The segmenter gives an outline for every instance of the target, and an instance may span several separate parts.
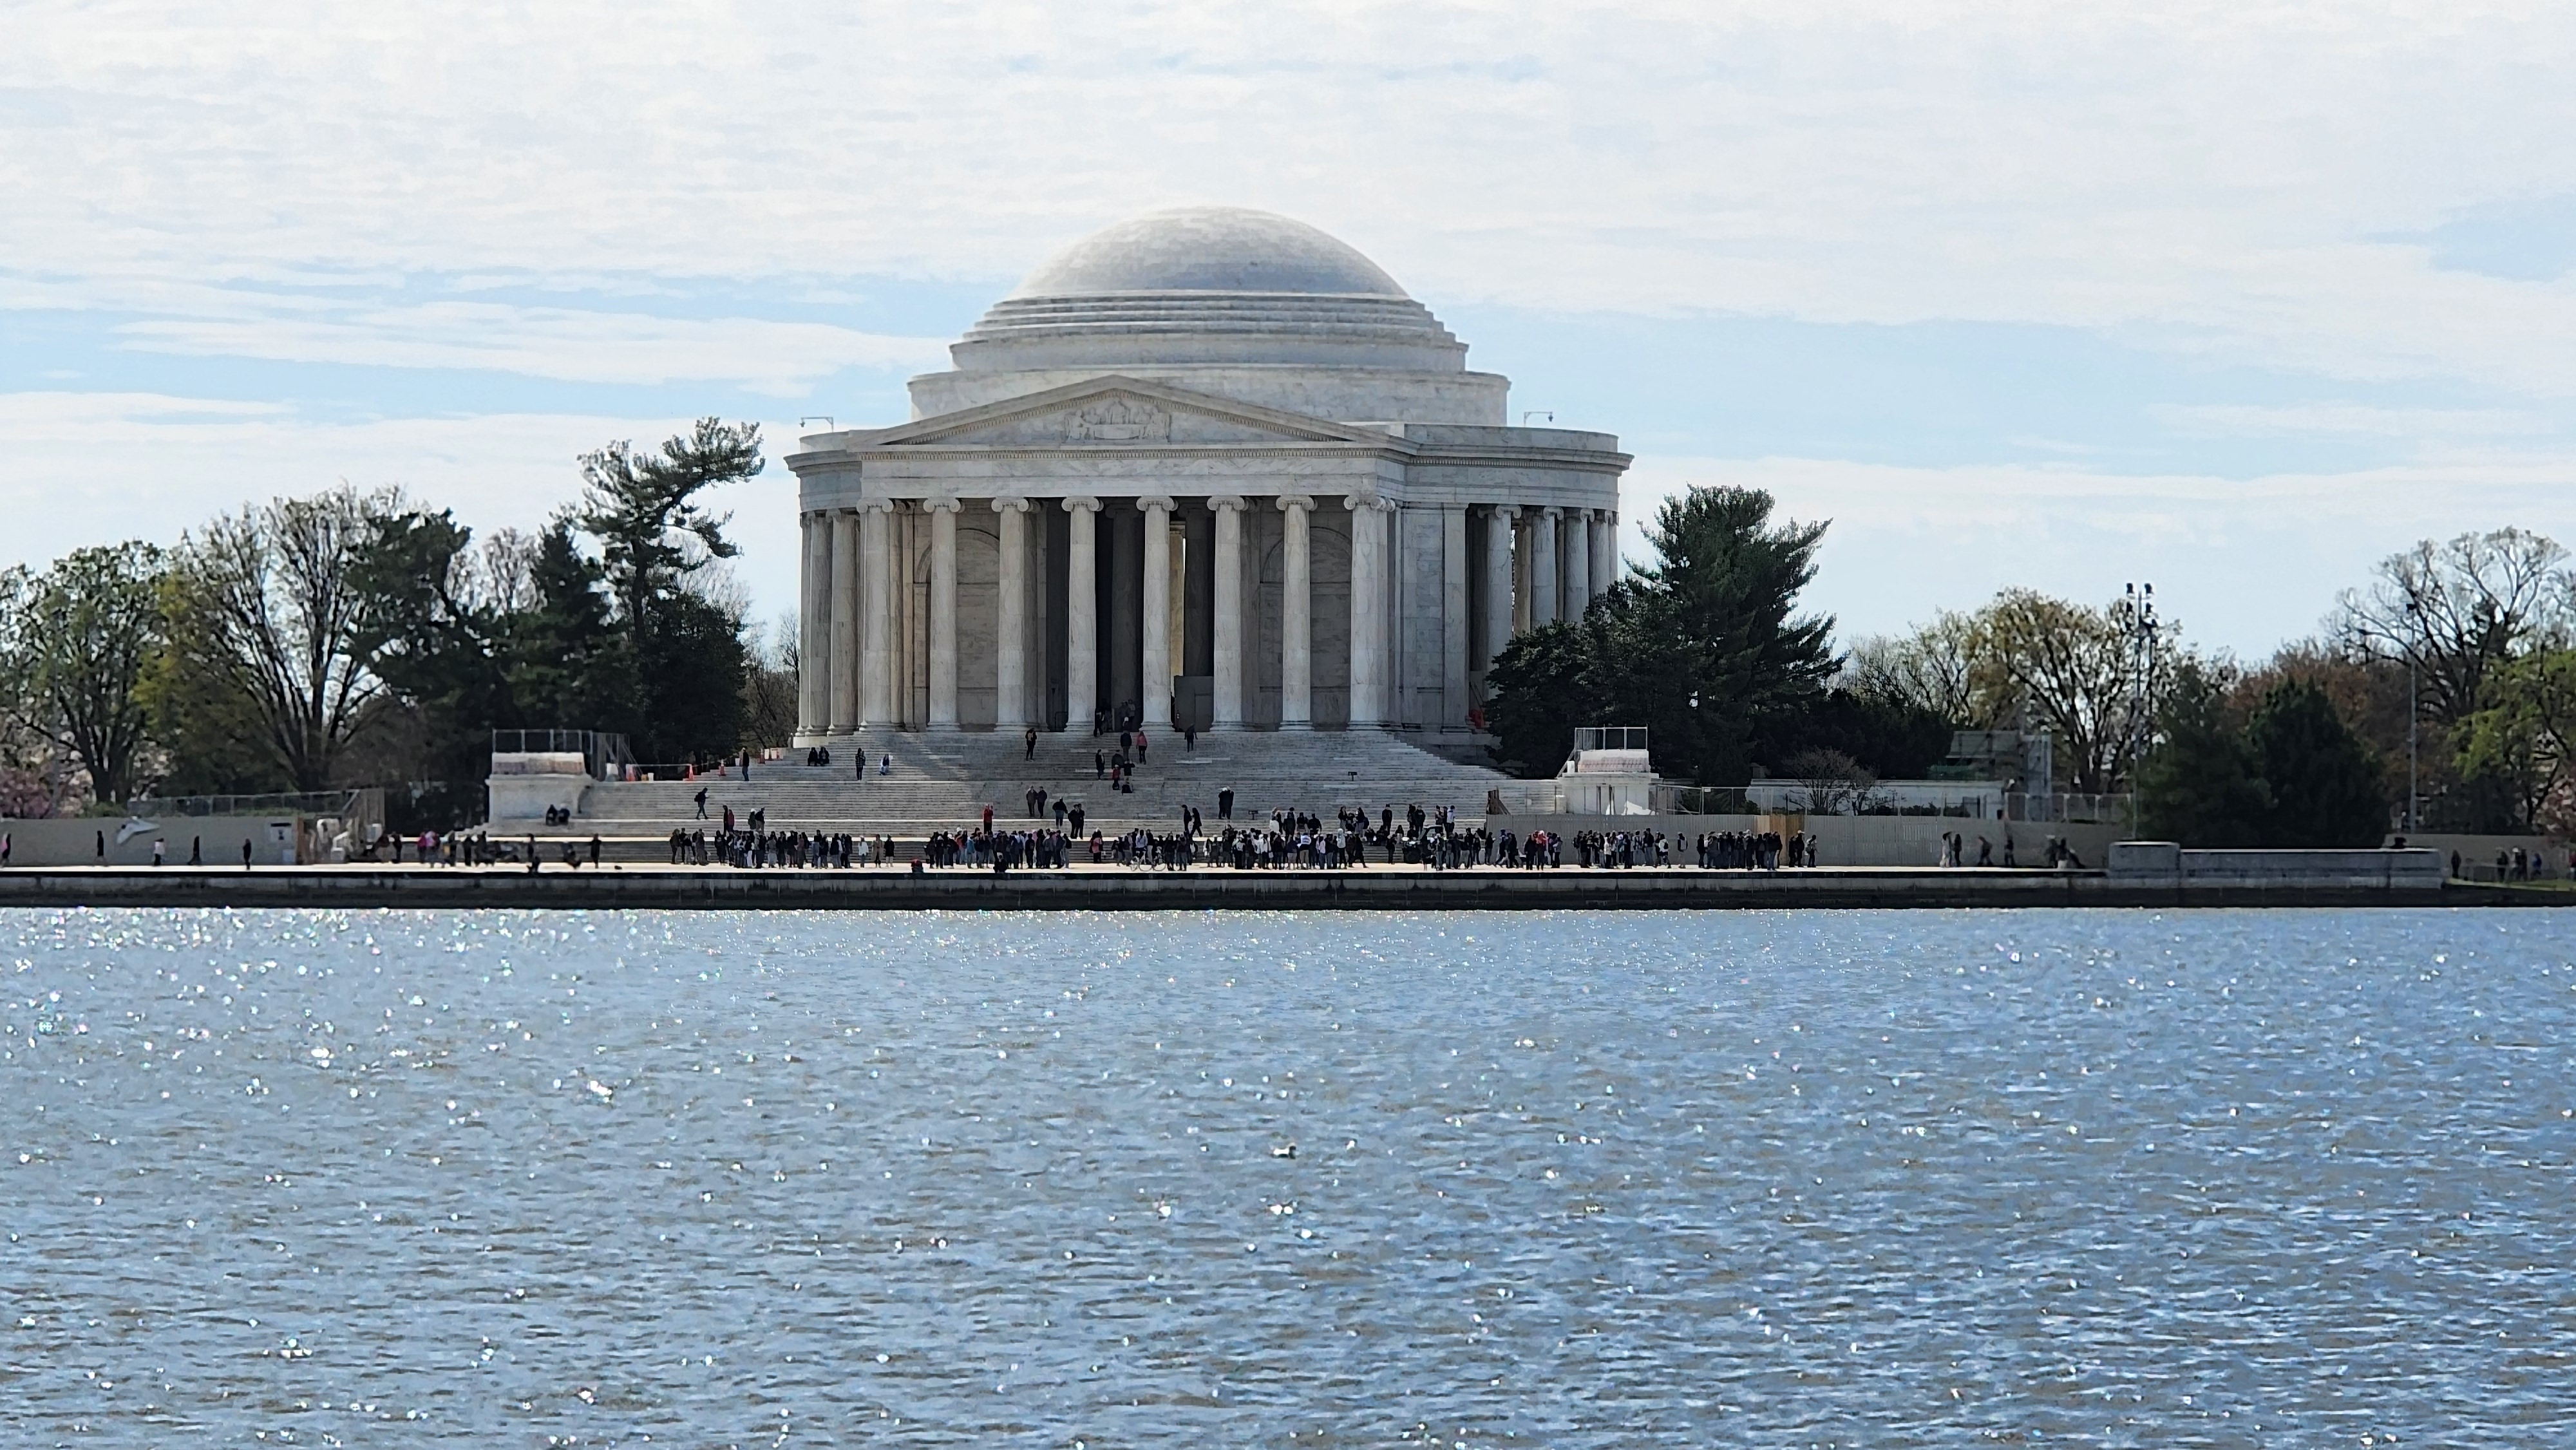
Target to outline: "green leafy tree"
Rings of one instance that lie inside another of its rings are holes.
[[[364,605],[355,649],[371,672],[421,717],[424,760],[415,778],[460,782],[481,776],[489,728],[521,723],[510,683],[507,605],[477,566],[470,529],[456,523],[450,512],[400,508],[374,516],[359,550],[354,577]]]
[[[2197,663],[2187,663],[2178,672],[2158,722],[2158,743],[2140,767],[2138,782],[2140,825],[2145,836],[2202,848],[2241,848],[2264,844],[2273,812],[2272,795],[2240,722],[2229,713],[2223,682]]]
[[[510,682],[513,698],[525,708],[521,724],[539,727],[599,728],[638,734],[645,714],[643,686],[633,641],[611,621],[612,606],[604,589],[605,569],[582,552],[568,518],[557,518],[539,539],[530,570],[533,606],[511,619]]]
[[[697,422],[691,433],[669,438],[658,454],[639,452],[623,439],[581,459],[586,488],[571,522],[599,542],[607,583],[631,629],[648,630],[653,622],[651,603],[676,591],[681,581],[716,560],[734,558],[740,551],[722,533],[730,517],[709,514],[699,496],[710,488],[756,476],[763,469],[758,424],[729,424],[710,416]]]
[[[166,564],[162,551],[146,543],[128,543],[75,550],[32,579],[22,575],[8,602],[0,602],[0,662],[15,686],[7,692],[21,725],[51,740],[79,761],[97,800],[120,803],[131,799],[139,786],[149,727],[141,682],[165,635],[160,583]]]
[[[1598,724],[1646,726],[1659,771],[1709,784],[1738,784],[1749,777],[1757,743],[1795,738],[1797,722],[1818,702],[1837,663],[1829,644],[1830,619],[1797,615],[1796,596],[1810,580],[1825,524],[1772,523],[1772,497],[1757,490],[1706,487],[1665,500],[1648,535],[1654,560],[1607,590],[1580,619],[1525,633],[1499,656],[1489,684],[1488,718],[1500,741],[1497,754],[1527,775],[1546,775],[1561,765],[1576,727]]]
[[[2489,674],[2484,685],[2484,706],[2461,723],[2459,763],[2464,776],[2510,785],[2520,830],[2576,831],[2576,649],[2548,647],[2503,664]]]
[[[1756,743],[1782,739],[1820,698],[1839,663],[1830,644],[1831,617],[1796,614],[1797,597],[1815,576],[1815,557],[1828,525],[1772,521],[1773,498],[1759,489],[1696,488],[1664,501],[1647,536],[1656,556],[1630,585],[1646,606],[1632,615],[1633,632],[1671,641],[1657,653],[1689,673],[1676,677],[1656,664],[1653,678],[1630,677],[1630,690],[1671,728],[1678,724],[1687,753],[1677,759],[1702,784],[1734,784],[1750,777]],[[1694,686],[1701,704],[1694,711],[1677,685],[1684,679]]]
[[[706,418],[649,454],[620,441],[583,458],[585,493],[568,522],[598,542],[601,576],[632,664],[636,710],[628,731],[648,761],[726,756],[743,745],[746,717],[742,686],[748,661],[740,615],[695,586],[700,571],[739,552],[722,532],[728,518],[709,513],[701,497],[708,489],[756,476],[763,468],[758,426]],[[591,682],[594,696],[606,682]]]
[[[232,667],[208,602],[177,569],[163,583],[164,644],[149,665],[139,688],[153,735],[164,755],[159,791],[169,795],[260,794],[294,789],[294,781],[268,738],[264,714],[241,673]]]
[[[1589,671],[1597,647],[1586,622],[1605,613],[1598,605],[1584,621],[1562,622],[1525,632],[1512,640],[1496,659],[1489,673],[1487,726],[1497,740],[1493,751],[1505,770],[1527,778],[1554,776],[1571,750],[1575,730],[1598,723]]]
[[[2325,691],[2311,682],[2287,678],[2268,689],[2248,719],[2245,741],[2272,799],[2264,843],[2275,847],[2372,847],[2380,842],[2389,825],[2377,761],[2342,719]]]

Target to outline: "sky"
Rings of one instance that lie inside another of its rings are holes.
[[[1660,497],[1695,483],[1761,486],[1794,518],[1831,520],[1810,600],[1851,640],[2022,586],[2099,602],[2142,580],[2193,641],[2252,657],[2318,629],[2339,592],[2414,539],[2515,525],[2576,542],[2576,6],[2533,4],[1724,3],[1011,3],[213,4],[15,0],[0,51],[0,563],[133,536],[168,543],[219,510],[341,483],[401,486],[479,528],[536,526],[578,492],[577,456],[612,439],[659,440],[704,413],[761,421],[773,462],[725,497],[757,616],[774,621],[796,596],[792,448],[801,420],[880,426],[906,417],[903,384],[1050,251],[1126,214],[1179,203],[1256,206],[1310,221],[1367,252],[1471,345],[1470,366],[1513,378],[1513,409],[1623,438],[1625,549]]]

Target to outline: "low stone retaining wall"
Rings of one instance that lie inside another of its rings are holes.
[[[2439,889],[2447,876],[2442,854],[2430,849],[2297,850],[2276,849],[2184,849],[2173,843],[2124,841],[2109,848],[2108,875],[2113,882],[2210,887],[2310,886],[2344,888]]]
[[[291,814],[268,816],[73,817],[40,819],[0,818],[0,834],[10,837],[10,867],[93,866],[103,845],[108,865],[150,865],[154,841],[161,841],[171,864],[187,862],[193,845],[207,863],[240,869],[242,844],[251,843],[254,859],[264,866],[296,863],[299,818]]]
[[[1961,835],[1966,863],[1976,862],[1982,837],[1998,866],[2004,861],[2008,842],[2019,867],[2044,866],[2047,842],[2053,837],[2067,842],[2085,868],[2101,869],[2110,844],[2131,834],[2125,826],[2088,823],[2055,823],[1938,816],[1769,816],[1736,814],[1619,816],[1551,814],[1489,817],[1486,824],[1525,835],[1534,828],[1569,836],[1579,832],[1655,831],[1684,842],[1701,833],[1804,831],[1817,839],[1820,866],[1930,867],[1937,866],[1944,834]]]
[[[2576,892],[2471,885],[2219,884],[2126,881],[2098,872],[1824,869],[1761,873],[1679,870],[1429,871],[1415,868],[1245,872],[1203,868],[1181,873],[1099,868],[1064,871],[739,870],[724,868],[545,869],[349,866],[246,870],[128,869],[15,870],[0,874],[0,906],[303,907],[377,908],[1126,910],[1131,909],[1608,909],[2576,904]]]

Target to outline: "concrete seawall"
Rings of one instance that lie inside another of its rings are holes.
[[[0,907],[331,907],[352,908],[1148,910],[1181,909],[1342,909],[1375,910],[2320,906],[2576,905],[2576,893],[2450,883],[2435,887],[2138,884],[2087,872],[1859,868],[1758,872],[1680,870],[1430,871],[1417,868],[1245,872],[1203,868],[1180,874],[1104,867],[1059,871],[944,871],[657,868],[546,870],[355,866],[213,870],[107,868],[19,869],[0,874]]]

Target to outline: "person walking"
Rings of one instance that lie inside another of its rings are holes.
[[[695,794],[694,799],[696,808],[695,819],[708,819],[707,806],[708,790],[702,786]]]

